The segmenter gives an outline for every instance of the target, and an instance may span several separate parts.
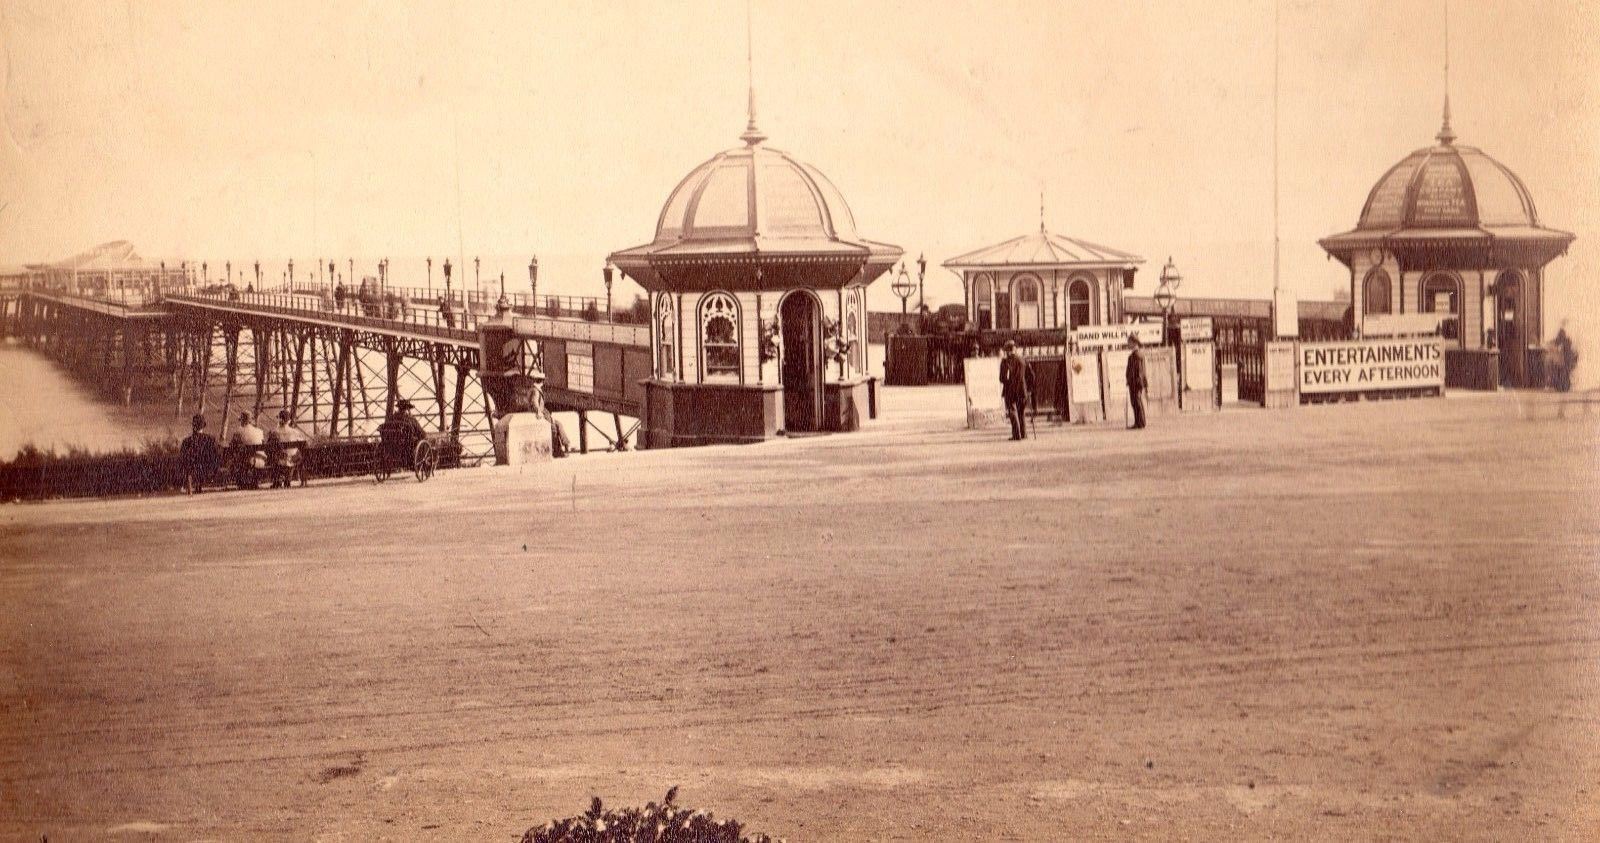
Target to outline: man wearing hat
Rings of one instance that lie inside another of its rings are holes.
[[[215,474],[223,461],[217,439],[204,431],[207,422],[202,414],[192,416],[192,433],[182,441],[180,448],[180,463],[182,467],[184,490],[188,495],[203,492],[203,484]]]
[[[387,453],[391,455],[405,454],[408,460],[410,452],[426,435],[420,423],[411,413],[414,405],[408,400],[402,399],[396,403],[395,410],[380,427],[379,434]]]
[[[1129,336],[1130,353],[1127,362],[1125,376],[1134,417],[1132,429],[1142,429],[1146,427],[1144,396],[1147,386],[1144,362],[1140,349],[1141,345],[1137,337]]]
[[[999,379],[1002,386],[1002,394],[1012,429],[1011,441],[1026,439],[1026,408],[1028,400],[1034,389],[1034,376],[1030,366],[1017,353],[1015,341],[1007,340],[1004,345],[1004,356],[1001,362]]]

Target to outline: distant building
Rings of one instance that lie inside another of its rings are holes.
[[[130,242],[113,241],[59,261],[8,268],[0,276],[6,285],[58,290],[83,295],[105,295],[123,292],[155,293],[160,290],[181,288],[191,281],[194,268],[185,260],[154,260],[141,257]]]
[[[1121,298],[1124,290],[1131,287],[1135,271],[1145,260],[1137,255],[1048,232],[1042,222],[1038,231],[966,253],[943,262],[943,266],[961,274],[968,317],[978,330],[1019,330],[1064,328],[1115,323],[1122,320]]]
[[[1566,251],[1575,235],[1541,226],[1531,193],[1513,172],[1476,148],[1456,144],[1446,100],[1443,123],[1435,145],[1416,150],[1386,172],[1370,192],[1355,229],[1320,240],[1323,249],[1349,267],[1355,333],[1365,334],[1373,318],[1396,314],[1437,314],[1447,342],[1447,358],[1457,358],[1454,372],[1478,371],[1477,384],[1519,386],[1531,382],[1530,355],[1541,345],[1545,325],[1543,275],[1545,265]]]

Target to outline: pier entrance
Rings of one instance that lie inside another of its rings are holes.
[[[780,307],[781,331],[783,347],[781,378],[784,396],[785,429],[790,432],[812,432],[820,429],[823,398],[823,372],[821,310],[816,297],[808,292],[793,292],[784,298]]]

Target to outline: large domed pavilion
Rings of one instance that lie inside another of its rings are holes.
[[[855,430],[868,404],[866,288],[902,256],[901,248],[862,238],[842,194],[818,169],[765,144],[752,111],[743,146],[721,152],[692,170],[669,195],[650,243],[612,253],[609,260],[648,291],[652,307],[653,377],[646,383],[645,436],[649,447],[755,441],[786,432]]]
[[[1510,169],[1476,148],[1455,143],[1447,102],[1436,145],[1416,150],[1388,170],[1369,193],[1355,229],[1319,240],[1323,248],[1350,268],[1354,329],[1361,336],[1369,316],[1414,313],[1439,313],[1447,349],[1447,367],[1462,386],[1526,385],[1530,378],[1529,354],[1536,353],[1543,338],[1543,269],[1552,260],[1565,252],[1575,235],[1542,226],[1530,192]]]

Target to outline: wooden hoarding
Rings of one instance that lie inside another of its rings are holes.
[[[1438,338],[1415,339],[1372,339],[1342,342],[1304,343],[1299,346],[1297,364],[1299,392],[1303,394],[1347,393],[1426,388],[1444,388],[1444,364],[1443,341]]]

